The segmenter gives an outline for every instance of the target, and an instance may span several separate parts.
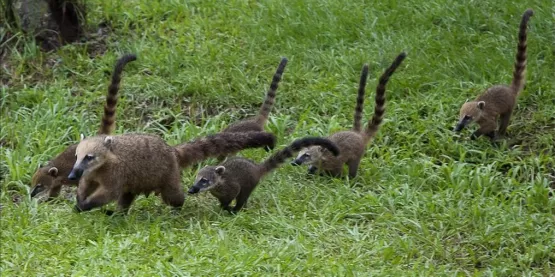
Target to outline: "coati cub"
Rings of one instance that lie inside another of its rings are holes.
[[[248,148],[263,147],[273,148],[275,144],[275,135],[265,132],[251,132],[247,133],[222,133],[198,139],[192,142],[182,144],[172,147],[159,137],[145,134],[130,134],[115,136],[100,135],[82,140],[78,145],[75,153],[76,161],[68,177],[71,180],[80,180],[78,185],[76,211],[86,211],[109,203],[117,200],[119,210],[126,213],[136,196],[140,194],[148,195],[152,192],[160,196],[165,203],[174,207],[182,207],[184,200],[184,194],[181,182],[181,169],[208,158]]]
[[[390,66],[383,74],[380,78],[376,90],[374,115],[364,131],[361,130],[361,122],[366,82],[368,74],[368,65],[364,65],[361,75],[355,111],[353,129],[348,131],[342,131],[327,137],[339,147],[341,153],[338,157],[334,157],[325,150],[318,146],[314,146],[301,150],[296,158],[292,163],[294,165],[309,164],[309,174],[312,174],[319,170],[323,173],[336,177],[340,177],[343,173],[343,165],[347,163],[348,169],[348,175],[352,178],[356,177],[359,165],[365,151],[365,147],[377,132],[382,121],[385,110],[385,93],[386,85],[392,75],[405,58],[406,54],[402,51]]]
[[[274,75],[269,89],[268,90],[264,101],[259,111],[258,115],[232,124],[223,130],[222,132],[241,132],[260,131],[264,131],[264,127],[269,117],[269,114],[274,104],[277,90],[283,74],[285,68],[287,64],[288,60],[287,58],[282,58]],[[221,156],[217,158],[220,162],[225,159],[225,156]],[[237,153],[229,153],[229,157],[235,154]],[[270,150],[266,148],[266,152]]]
[[[77,185],[77,180],[69,180],[67,177],[71,170],[75,161],[75,151],[78,145],[73,143],[60,154],[40,168],[34,174],[31,183],[33,187],[30,196],[34,197],[43,192],[47,193],[48,200],[58,196],[63,185]],[[119,86],[121,81],[121,75],[126,64],[137,59],[136,55],[132,54],[128,54],[119,58],[116,62],[106,97],[106,103],[104,107],[104,112],[98,134],[109,134],[113,131],[115,127],[116,107],[118,99]]]
[[[524,86],[525,80],[527,37],[527,25],[529,20],[533,15],[533,10],[529,9],[524,12],[521,20],[519,30],[516,60],[514,67],[513,78],[510,86],[498,85],[489,88],[474,100],[463,104],[460,110],[458,123],[453,131],[459,132],[474,121],[481,127],[471,135],[471,139],[475,139],[482,135],[486,135],[492,140],[496,138],[497,122],[499,115],[499,128],[497,133],[502,136],[505,135],[513,111],[516,104],[517,97]]]
[[[264,131],[264,126],[268,119],[271,110],[274,104],[277,90],[283,74],[285,68],[287,64],[288,60],[287,58],[282,58],[274,75],[269,89],[267,92],[265,99],[261,107],[257,116],[250,118],[242,120],[238,122],[232,124],[223,130],[222,132],[239,132],[260,131]]]
[[[204,191],[208,191],[219,200],[222,208],[232,213],[238,212],[246,203],[251,193],[255,189],[261,178],[276,168],[286,160],[294,155],[294,153],[305,147],[316,145],[323,147],[330,151],[335,156],[339,155],[339,148],[331,141],[325,138],[313,137],[306,137],[295,141],[289,146],[274,154],[260,165],[250,160],[239,157],[229,158],[220,165],[216,166],[207,166],[201,169],[198,173],[194,184],[188,191],[189,194],[195,194]],[[228,205],[236,198],[236,203],[233,208]]]

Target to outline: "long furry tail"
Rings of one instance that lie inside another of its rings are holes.
[[[118,99],[119,86],[121,81],[121,76],[124,68],[126,64],[137,59],[136,55],[132,54],[126,54],[117,60],[112,76],[111,84],[109,85],[108,92],[106,96],[106,103],[104,107],[104,112],[98,134],[111,134],[115,128],[116,108],[117,103]]]
[[[269,89],[267,92],[264,102],[259,111],[257,118],[258,123],[263,126],[267,120],[270,112],[275,102],[276,92],[278,88],[279,83],[281,80],[283,73],[288,61],[286,57],[282,58],[274,75]]]
[[[299,151],[303,148],[315,145],[318,145],[323,147],[330,151],[334,156],[339,156],[340,151],[336,144],[328,139],[319,137],[306,137],[294,141],[294,142],[285,148],[276,153],[271,156],[260,165],[262,169],[263,174],[266,174],[277,168],[280,165],[285,162],[286,159],[293,157],[295,153]]]
[[[523,88],[525,81],[526,62],[527,58],[526,52],[527,46],[527,27],[529,19],[533,16],[533,9],[527,9],[524,13],[521,20],[519,28],[518,42],[516,58],[513,75],[513,79],[511,84],[511,88],[516,96]]]
[[[235,153],[248,148],[257,148],[268,147],[272,150],[275,146],[276,138],[272,133],[264,132],[248,132],[244,133],[220,133],[195,140],[191,142],[185,143],[175,146],[177,153],[180,167],[184,168],[192,165],[211,157],[225,156],[230,153]]]
[[[366,85],[367,81],[369,68],[367,64],[366,63],[363,67],[360,78],[358,92],[357,96],[356,103],[354,118],[353,130],[356,132],[360,132],[362,127],[361,123],[362,117],[364,100],[365,90]]]
[[[371,120],[368,124],[365,131],[365,136],[367,142],[375,135],[379,128],[382,122],[385,109],[385,96],[386,86],[390,78],[395,71],[400,65],[406,57],[406,53],[402,51],[396,58],[392,64],[387,69],[382,75],[379,79],[379,82],[376,89],[375,104],[374,114]]]

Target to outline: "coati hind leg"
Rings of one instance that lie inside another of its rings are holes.
[[[232,211],[229,212],[235,213],[239,212],[242,208],[246,206],[248,199],[249,198],[252,191],[251,190],[245,191],[247,190],[242,190],[237,197],[236,203],[232,210]]]
[[[117,201],[119,210],[120,211],[124,214],[127,214],[129,209],[129,208],[135,199],[136,198],[136,194],[128,192],[126,192],[121,195]]]
[[[498,135],[501,136],[505,136],[507,128],[510,122],[511,114],[512,116],[512,111],[510,111],[500,115]]]
[[[169,183],[160,190],[160,195],[162,199],[166,204],[171,206],[175,208],[180,208],[183,206],[184,202],[184,194],[183,189],[179,181],[175,182],[173,182]]]

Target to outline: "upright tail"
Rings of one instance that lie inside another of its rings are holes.
[[[524,13],[520,22],[518,40],[517,51],[512,83],[511,84],[511,88],[516,96],[523,89],[525,81],[526,61],[527,57],[526,53],[527,45],[527,25],[529,20],[533,15],[533,9],[527,9]]]
[[[375,135],[379,128],[382,122],[383,117],[385,110],[385,94],[386,86],[389,80],[389,79],[406,57],[406,53],[404,51],[398,55],[394,61],[390,66],[383,74],[379,79],[379,82],[376,89],[375,104],[374,114],[371,120],[368,124],[365,131],[365,136],[367,142]]]
[[[271,156],[260,165],[262,169],[262,175],[266,174],[277,168],[280,165],[285,162],[286,159],[293,157],[295,153],[299,151],[303,148],[315,145],[318,145],[323,147],[330,151],[334,156],[338,156],[340,151],[336,144],[329,140],[325,138],[317,137],[306,137],[294,141],[294,142],[285,148],[276,153]]]
[[[116,109],[118,98],[119,84],[120,86],[122,72],[126,64],[137,59],[136,55],[132,54],[126,54],[117,60],[112,76],[111,84],[109,85],[108,92],[106,96],[106,103],[104,107],[104,113],[98,133],[99,134],[111,134],[115,127]]]
[[[288,59],[284,57],[281,61],[274,75],[269,89],[267,92],[264,102],[259,111],[257,118],[258,123],[263,126],[267,120],[270,112],[274,104],[279,82],[281,81],[282,75],[286,66]]]
[[[276,138],[272,133],[264,132],[247,132],[245,133],[220,133],[195,140],[191,142],[185,143],[175,146],[177,152],[179,164],[181,168],[184,168],[204,160],[211,157],[227,156],[230,153],[234,153],[249,148],[257,148],[268,147],[272,149],[275,147]]]
[[[354,118],[353,130],[357,132],[361,132],[361,124],[363,109],[365,90],[366,85],[367,81],[369,68],[367,64],[366,63],[363,67],[361,74],[360,79],[357,98],[356,100],[356,104]]]

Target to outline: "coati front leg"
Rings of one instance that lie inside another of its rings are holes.
[[[107,191],[101,187],[96,190],[89,196],[84,199],[82,199],[78,193],[77,198],[77,203],[75,206],[76,212],[88,211],[98,207],[100,207],[110,202],[111,200],[112,192]]]
[[[357,173],[361,159],[359,158],[356,159],[354,159],[347,162],[349,179],[350,178],[355,178],[357,175]]]
[[[512,110],[510,111],[500,115],[500,121],[498,133],[499,136],[505,136],[507,128],[510,122],[510,119],[512,114]]]
[[[471,139],[474,140],[481,136],[481,135],[485,135],[489,137],[492,141],[495,137],[495,131],[497,128],[497,124],[494,118],[481,121],[477,122],[480,126],[480,128],[474,132],[471,136]]]
[[[118,207],[120,211],[124,214],[127,214],[130,207],[136,197],[136,194],[128,192],[126,192],[121,195],[118,200]]]
[[[248,199],[249,198],[252,191],[253,190],[241,190],[241,191],[237,197],[236,199],[236,203],[231,212],[232,213],[236,213],[240,211],[247,203]]]

